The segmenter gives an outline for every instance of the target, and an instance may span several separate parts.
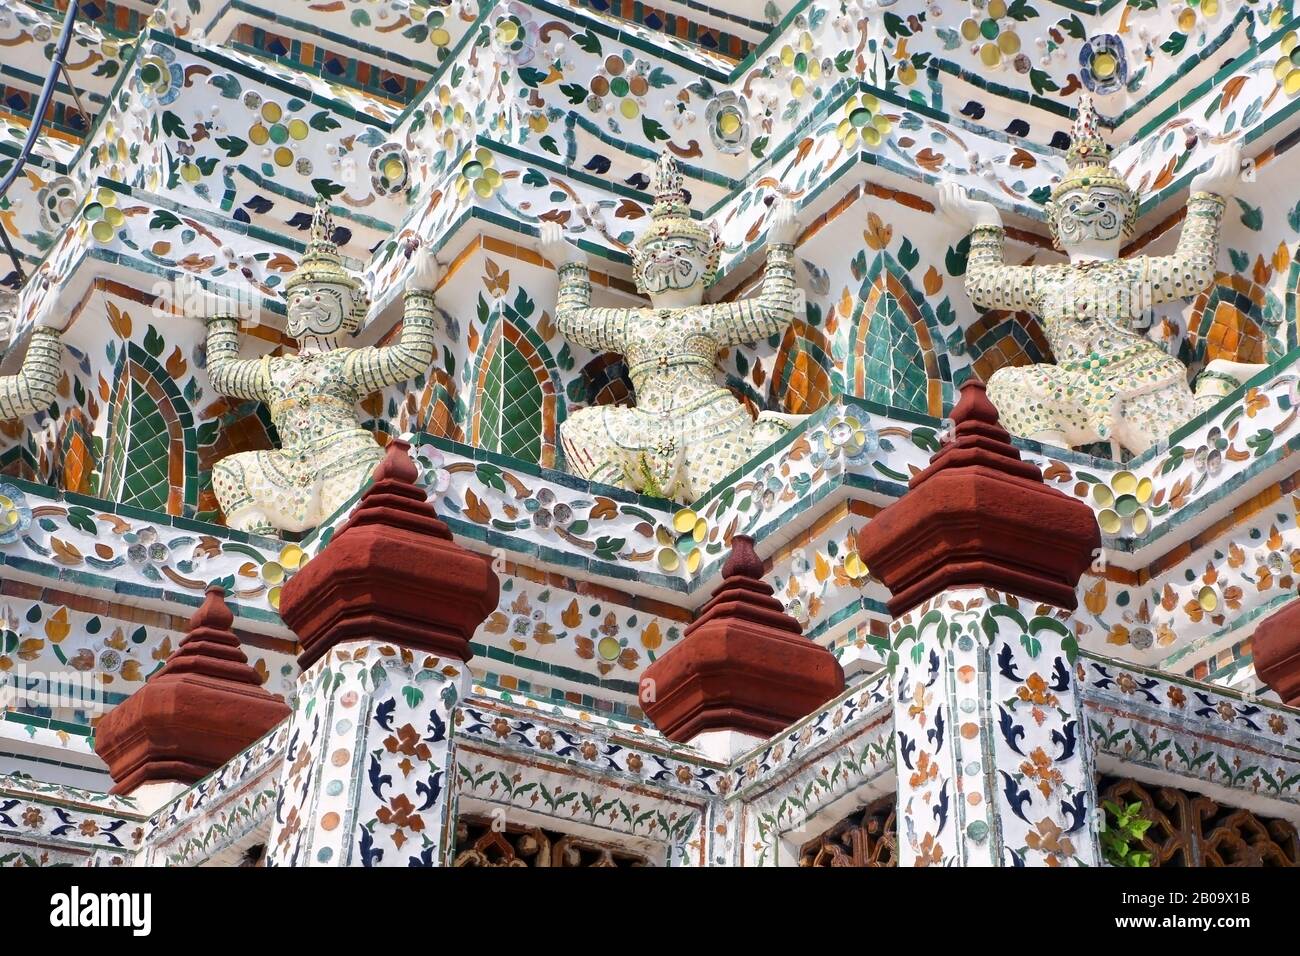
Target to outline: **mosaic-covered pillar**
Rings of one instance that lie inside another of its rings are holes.
[[[889,662],[893,674],[900,864],[974,866],[1097,865],[1093,776],[1074,658],[1078,654],[1073,623],[1077,582],[1098,553],[1101,538],[1090,508],[1045,485],[1039,468],[1020,459],[978,379],[967,380],[953,415],[955,435],[910,482],[909,494],[878,514],[859,534],[859,553],[892,594]]]
[[[454,776],[453,710],[467,689],[470,636],[497,605],[498,582],[487,559],[459,547],[415,483],[417,473],[404,442],[393,441],[352,516],[323,550],[284,587],[280,613],[300,639],[302,671],[268,847],[268,865],[317,866],[441,866],[454,825],[448,793]]]

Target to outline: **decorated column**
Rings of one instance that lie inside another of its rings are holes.
[[[762,578],[763,566],[748,535],[734,535],[730,555],[722,570],[724,580],[687,631],[679,644],[648,667],[642,677],[640,695],[642,707],[659,729],[672,740],[696,743],[718,759],[729,759],[744,749],[766,739],[817,709],[844,689],[844,673],[831,652],[805,638],[799,623],[789,616]]]
[[[289,706],[261,687],[261,676],[250,666],[231,627],[234,619],[220,586],[208,587],[205,600],[193,616],[186,636],[161,670],[139,690],[102,719],[96,730],[96,751],[107,764],[115,784],[112,793],[134,795],[149,810],[225,764],[289,716]]]
[[[955,437],[933,456],[930,466],[911,480],[909,492],[859,531],[859,554],[892,593],[888,661],[893,672],[900,864],[974,866],[1095,865],[1099,862],[1094,817],[1094,788],[1076,669],[1075,609],[1077,581],[1098,552],[1101,538],[1090,508],[1045,485],[1039,468],[1019,457],[978,379],[965,382],[953,414]]]
[[[323,550],[284,586],[280,614],[300,638],[302,671],[268,850],[269,865],[384,866],[440,866],[454,825],[448,793],[452,780],[452,710],[468,688],[469,638],[497,605],[498,583],[487,559],[459,547],[416,483],[417,472],[405,442],[393,441],[354,513]]]

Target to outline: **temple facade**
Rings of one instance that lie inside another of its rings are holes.
[[[1205,867],[1300,864],[1300,471],[1300,187],[1287,173],[1300,137],[1300,11],[1293,0],[770,0],[236,0],[0,1],[0,866]]]

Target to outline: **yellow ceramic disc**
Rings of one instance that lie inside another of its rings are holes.
[[[995,67],[1001,62],[1002,54],[996,42],[985,42],[980,49],[980,57],[983,64],[989,67]]]
[[[279,558],[279,563],[284,569],[289,570],[297,569],[303,561],[304,557],[304,553],[300,546],[293,544],[289,544],[284,547],[280,553]]]
[[[282,108],[277,103],[268,101],[262,107],[261,114],[265,122],[273,124],[279,121],[283,114]]]
[[[1114,496],[1110,489],[1105,485],[1099,483],[1093,486],[1092,497],[1095,503],[1103,508],[1110,508],[1114,503]]]
[[[1098,522],[1102,531],[1107,534],[1118,534],[1122,526],[1122,521],[1118,514],[1114,511],[1109,509],[1105,509],[1098,514]]]
[[[658,564],[663,572],[672,573],[678,569],[680,562],[680,557],[677,551],[673,548],[662,548],[658,553]]]
[[[1142,478],[1137,484],[1134,494],[1137,499],[1140,503],[1145,504],[1151,499],[1154,488],[1153,483],[1150,478]]]
[[[689,532],[693,532],[697,518],[696,513],[691,509],[681,509],[674,515],[673,522],[673,528],[679,534],[684,534]]]
[[[1137,478],[1132,472],[1126,471],[1116,472],[1111,481],[1111,487],[1117,495],[1133,494],[1136,490],[1137,486]]]
[[[310,128],[304,120],[296,118],[290,121],[287,125],[288,131],[291,138],[298,141],[305,140],[309,134]]]
[[[1219,600],[1217,592],[1211,587],[1207,585],[1201,588],[1197,596],[1197,600],[1203,610],[1207,612],[1213,612],[1218,608]]]

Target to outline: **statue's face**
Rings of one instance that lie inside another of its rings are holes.
[[[637,277],[642,288],[648,294],[660,294],[672,291],[690,289],[698,285],[702,290],[704,277],[708,263],[709,250],[699,243],[690,239],[669,236],[650,241],[641,249]]]
[[[1062,248],[1094,241],[1111,241],[1121,237],[1132,199],[1122,189],[1106,186],[1090,186],[1067,190],[1053,201],[1052,215],[1057,236]]]
[[[328,282],[316,282],[298,286],[289,294],[287,328],[289,335],[296,339],[306,335],[327,336],[338,336],[344,331],[344,320],[354,306],[353,290],[341,284]]]

